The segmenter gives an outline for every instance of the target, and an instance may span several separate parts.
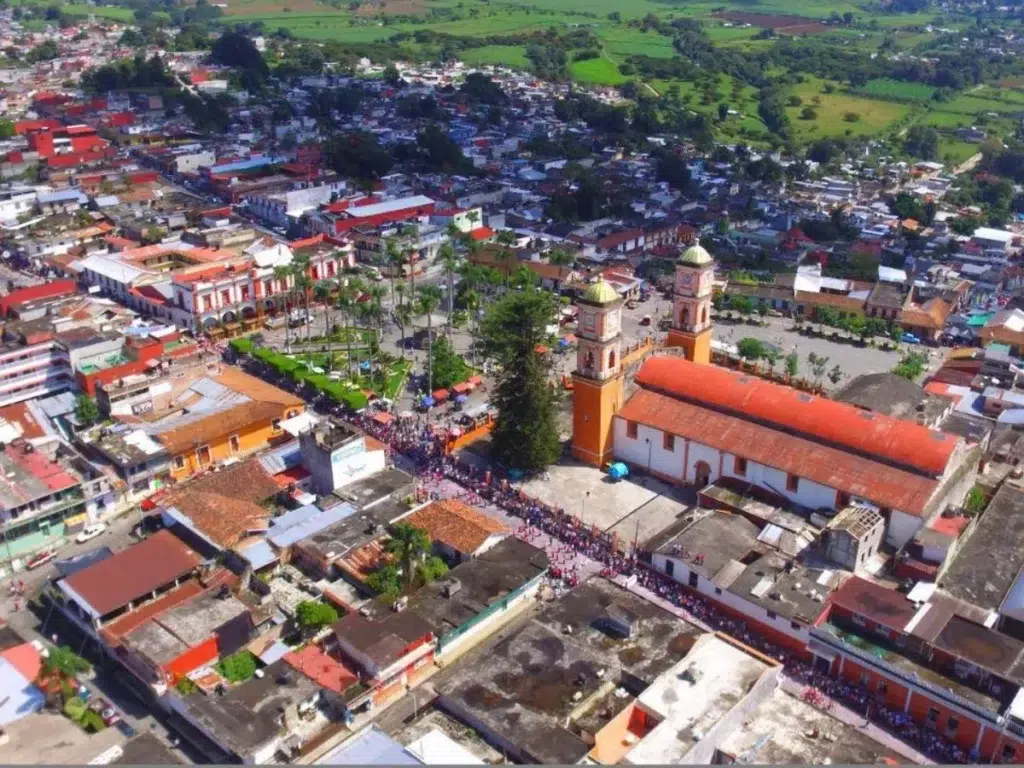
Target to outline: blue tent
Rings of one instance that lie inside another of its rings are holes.
[[[364,361],[360,363],[360,369],[364,371],[367,371],[371,369],[371,363],[368,361]]]
[[[461,394],[454,398],[455,402],[460,404],[464,403],[468,401],[468,396]]]
[[[421,401],[421,406],[428,408],[433,407],[436,403],[435,399],[429,395],[423,397]]]
[[[627,465],[621,462],[615,462],[609,467],[608,474],[614,479],[618,480],[628,476],[629,473]]]

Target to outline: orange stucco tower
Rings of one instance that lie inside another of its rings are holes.
[[[612,458],[612,422],[624,399],[623,374],[621,364],[621,315],[622,299],[614,288],[602,279],[590,286],[579,301],[577,366],[573,376],[574,411],[573,418],[573,454],[578,460],[601,467]]]
[[[714,266],[714,261],[706,249],[696,243],[683,252],[676,267],[672,322],[667,337],[667,346],[684,348],[686,359],[696,363],[710,364],[712,327],[710,315],[712,301]]]

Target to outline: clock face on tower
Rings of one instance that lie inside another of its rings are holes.
[[[692,291],[694,287],[694,277],[692,273],[688,272],[682,272],[678,275],[677,284],[678,290],[688,292]]]

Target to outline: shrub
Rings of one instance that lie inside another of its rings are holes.
[[[251,679],[256,671],[257,665],[255,656],[248,651],[243,650],[221,660],[218,666],[218,670],[222,676],[231,682],[238,683]]]
[[[300,629],[309,632],[314,632],[335,621],[340,617],[337,611],[333,606],[318,600],[299,603],[296,608],[296,622]]]
[[[843,118],[845,122],[853,123],[858,122],[861,118],[860,113],[850,111],[845,113]]]

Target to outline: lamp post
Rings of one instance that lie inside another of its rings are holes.
[[[581,504],[581,508],[580,523],[582,528],[584,523],[585,509],[585,504],[587,499],[590,495],[590,491],[586,491],[582,496]]]
[[[651,468],[652,452],[653,445],[650,438],[646,436],[645,441],[647,443],[648,449],[647,476],[649,477],[651,472]]]

